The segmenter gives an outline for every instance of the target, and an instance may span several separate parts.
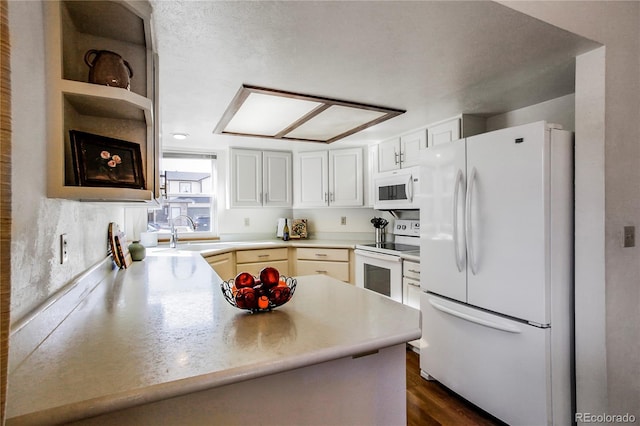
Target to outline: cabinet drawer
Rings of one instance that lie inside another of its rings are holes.
[[[325,274],[345,282],[349,282],[349,263],[345,262],[323,261],[323,262],[308,260],[297,260],[297,275],[308,275]]]
[[[297,259],[304,260],[333,261],[340,261],[349,262],[349,249],[341,249],[319,248],[297,248]]]
[[[254,276],[259,276],[260,271],[267,266],[276,268],[279,271],[280,275],[289,276],[288,260],[276,260],[278,261],[273,261],[253,263],[240,263],[236,264],[236,275],[242,272],[248,272]]]
[[[266,262],[276,260],[288,260],[288,248],[284,247],[282,248],[272,249],[268,249],[246,250],[236,252],[236,261],[238,264],[243,263]]]
[[[409,278],[420,281],[420,263],[413,262],[404,260],[406,261],[403,261],[403,276]]]

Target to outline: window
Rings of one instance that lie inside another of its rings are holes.
[[[162,203],[160,209],[148,209],[148,229],[164,233],[170,232],[172,223],[180,233],[198,233],[217,234],[217,221],[216,217],[217,197],[216,155],[211,154],[171,153],[163,153],[161,164],[161,181],[163,189]]]

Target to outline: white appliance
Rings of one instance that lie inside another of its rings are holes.
[[[379,174],[374,179],[374,188],[375,192],[374,205],[374,209],[379,210],[405,210],[410,209],[417,210],[419,207],[416,201],[415,195],[419,190],[419,182],[420,170],[418,166]]]
[[[422,331],[420,368],[423,377],[433,378],[506,423],[515,425],[572,424],[573,258],[573,194],[572,135],[542,121],[483,134],[426,149],[421,158],[421,288]]]
[[[393,227],[394,241],[390,242],[356,245],[355,255],[356,265],[355,277],[356,281],[356,286],[374,291],[384,295],[398,302],[403,303],[403,254],[419,255],[420,222],[416,220],[396,220]]]

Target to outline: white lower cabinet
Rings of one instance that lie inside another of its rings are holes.
[[[276,268],[281,275],[289,276],[288,248],[284,247],[285,248],[263,249],[244,250],[236,252],[236,274],[243,272],[248,272],[257,277],[263,268],[268,266]]]
[[[216,255],[205,256],[205,258],[209,264],[214,270],[222,280],[226,281],[230,279],[235,277],[236,273],[235,271],[234,252],[229,252]]]
[[[420,263],[404,260],[403,263],[403,304],[410,306],[416,309],[420,309],[420,296],[421,292],[420,283]]]
[[[350,272],[349,249],[315,248],[298,248],[296,255],[296,275],[306,275],[325,274],[345,282],[350,282]]]
[[[364,192],[363,149],[359,147],[346,149],[296,153],[294,172],[295,178],[295,207],[321,207],[325,206],[344,207],[356,207],[364,205]]]

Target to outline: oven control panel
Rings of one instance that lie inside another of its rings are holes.
[[[403,236],[412,236],[419,237],[420,233],[420,220],[396,220],[394,224],[393,234]]]

